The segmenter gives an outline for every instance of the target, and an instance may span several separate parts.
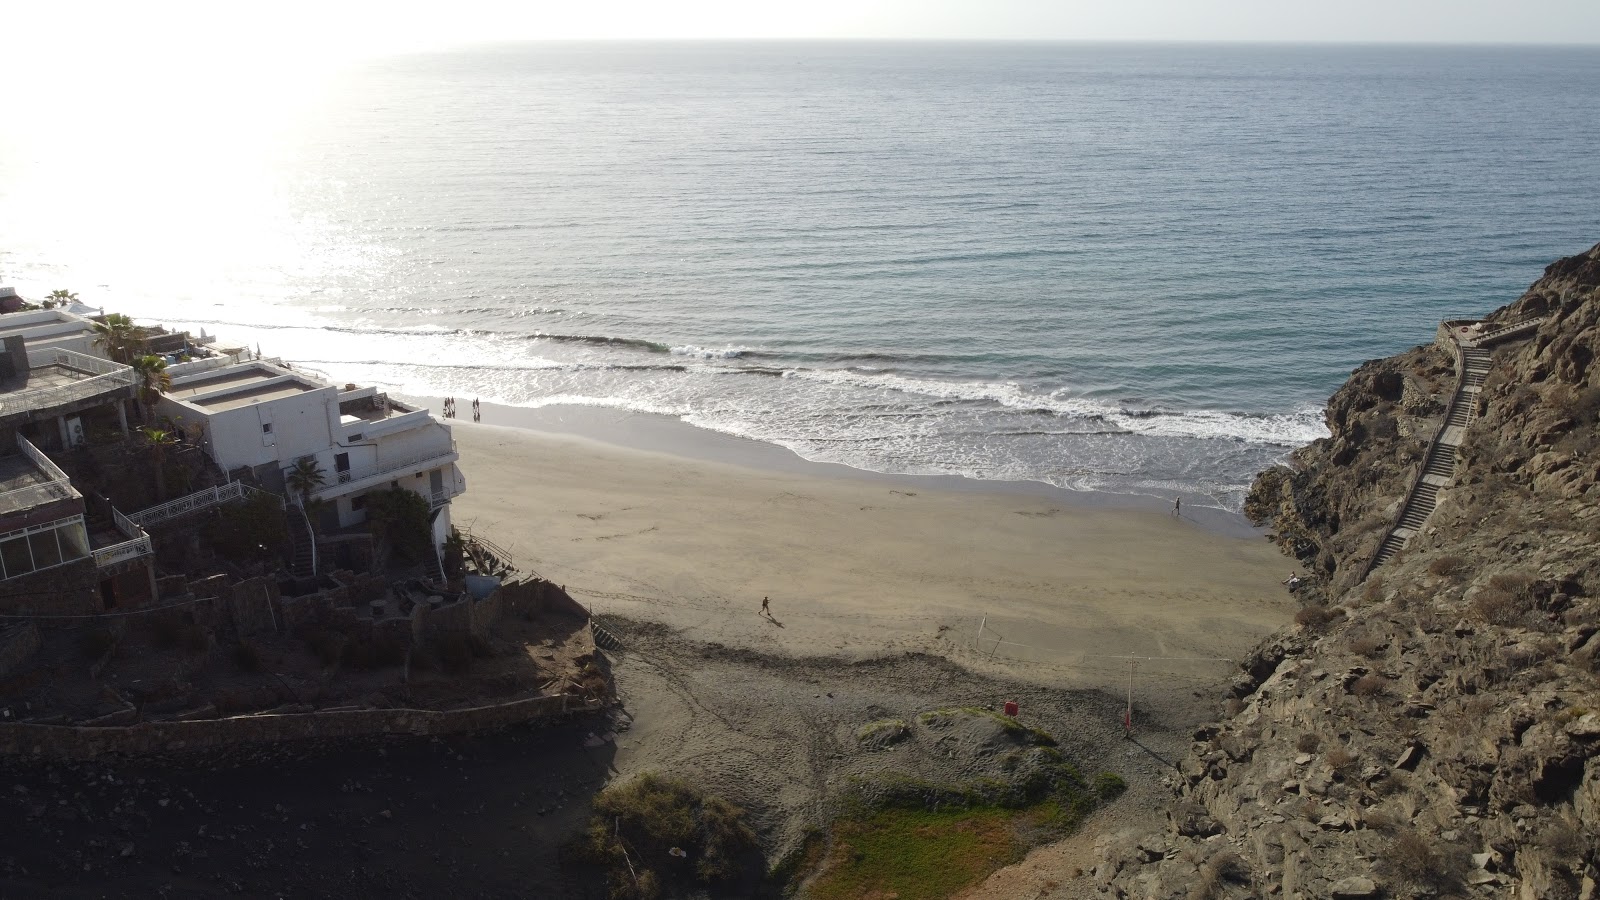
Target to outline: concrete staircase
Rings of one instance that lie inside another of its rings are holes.
[[[296,504],[290,504],[286,510],[286,523],[291,543],[291,556],[290,573],[297,578],[309,578],[317,574],[317,562],[315,544],[315,535],[303,508]]]
[[[1458,451],[1472,422],[1477,417],[1482,386],[1491,366],[1489,345],[1532,333],[1542,320],[1534,317],[1510,325],[1482,331],[1467,339],[1457,338],[1455,328],[1449,329],[1457,346],[1457,386],[1446,412],[1444,421],[1429,446],[1420,472],[1396,519],[1367,566],[1363,578],[1399,553],[1413,536],[1421,530],[1437,506],[1439,492],[1453,483],[1458,463]]]

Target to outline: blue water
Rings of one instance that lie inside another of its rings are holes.
[[[1355,365],[1429,339],[1437,319],[1483,312],[1514,299],[1550,261],[1600,241],[1600,49],[1118,45],[626,44],[508,46],[389,60],[348,72],[249,141],[249,167],[175,171],[157,188],[169,228],[149,227],[150,203],[95,199],[43,232],[24,216],[0,216],[0,273],[26,293],[65,286],[149,320],[208,328],[348,380],[525,406],[578,403],[667,413],[701,426],[789,446],[804,456],[885,471],[962,474],[1128,492],[1195,491],[1235,509],[1252,474],[1322,434],[1321,405]],[[22,152],[0,156],[0,205],[19,197],[41,163]],[[76,236],[86,217],[129,225]]]

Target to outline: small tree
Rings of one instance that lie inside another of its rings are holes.
[[[140,400],[144,409],[145,421],[153,423],[155,407],[162,393],[171,389],[172,383],[171,375],[167,371],[167,360],[161,356],[151,354],[132,359],[128,365],[141,377]]]
[[[176,436],[167,431],[149,426],[138,429],[153,451],[158,502],[163,502],[167,499],[166,476],[164,465],[164,459],[166,448],[176,443]]]
[[[114,361],[124,363],[129,362],[137,336],[137,327],[127,315],[113,313],[104,317],[104,321],[95,323],[96,338],[95,343],[105,349],[108,357]]]
[[[299,503],[303,509],[309,504],[311,493],[326,483],[325,473],[315,457],[307,455],[298,459],[285,475],[285,483],[298,495]]]
[[[405,489],[369,492],[366,496],[366,506],[369,528],[374,537],[409,562],[425,562],[432,551],[429,503],[419,493]]]
[[[44,309],[49,309],[58,306],[64,307],[78,300],[78,294],[64,289],[52,290],[43,304]]]

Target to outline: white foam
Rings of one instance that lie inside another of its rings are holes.
[[[743,348],[730,347],[718,349],[714,348],[704,348],[692,345],[670,347],[671,355],[708,359],[738,359],[747,351]]]

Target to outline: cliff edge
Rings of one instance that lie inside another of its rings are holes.
[[[1484,346],[1481,390],[1460,396],[1458,322],[1441,328],[1436,342],[1360,366],[1327,405],[1329,436],[1295,452],[1289,465],[1260,475],[1246,511],[1310,571],[1296,624],[1259,647],[1234,685],[1227,719],[1200,730],[1176,780],[1178,793],[1164,833],[1102,845],[1094,874],[1105,895],[1142,898],[1508,896],[1557,900],[1600,897],[1600,490],[1600,250],[1557,261],[1516,301],[1488,315],[1472,335],[1525,322],[1515,337]],[[1429,443],[1448,433],[1459,443],[1453,473],[1400,553],[1372,568],[1373,559],[1430,460]]]

